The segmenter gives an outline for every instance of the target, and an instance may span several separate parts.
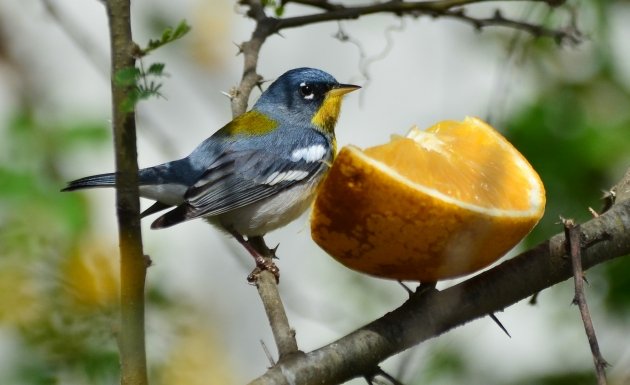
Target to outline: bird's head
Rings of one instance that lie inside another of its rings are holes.
[[[296,68],[285,73],[272,83],[259,99],[253,109],[269,115],[275,119],[286,119],[292,122],[310,122],[324,132],[333,133],[339,114],[342,96],[361,87],[348,84],[341,84],[329,74],[321,70],[310,68]]]

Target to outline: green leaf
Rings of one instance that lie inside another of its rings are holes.
[[[142,75],[140,69],[135,67],[126,67],[116,72],[114,77],[114,81],[116,85],[121,86],[130,86],[135,85],[137,81]]]
[[[191,26],[187,24],[186,20],[182,20],[177,26],[175,30],[171,41],[178,39],[182,37],[189,32],[192,28]]]
[[[164,72],[165,64],[163,63],[154,63],[152,64],[151,64],[146,72],[147,75],[162,76],[164,76]]]
[[[121,107],[125,112],[132,112],[134,109],[136,105],[141,99],[140,94],[140,90],[138,87],[134,87],[128,91],[127,96],[123,101]]]
[[[160,42],[164,42],[164,43],[172,40],[173,30],[171,27],[169,27],[163,31],[161,38],[159,41]]]
[[[169,27],[164,30],[159,40],[155,40],[153,39],[149,40],[148,44],[146,48],[142,49],[142,54],[145,55],[163,46],[181,38],[187,34],[191,30],[191,26],[187,24],[186,20],[182,20],[175,28]]]

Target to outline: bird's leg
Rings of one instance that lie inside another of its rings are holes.
[[[256,264],[256,268],[248,275],[247,280],[250,282],[254,282],[257,276],[261,271],[266,270],[272,273],[275,276],[277,284],[279,281],[279,268],[275,265],[271,259],[266,259],[252,243],[249,238],[246,240],[242,235],[237,232],[230,230],[230,233],[250,254],[253,257]]]
[[[258,259],[256,259],[257,266],[248,277],[248,282],[256,282],[261,271],[266,270],[272,273],[276,280],[277,285],[279,282],[279,269],[272,260],[276,257],[275,253],[278,246],[272,249],[268,248],[262,236],[255,236],[253,237],[248,237],[247,242],[257,253],[257,255],[262,257],[262,265],[260,264]]]

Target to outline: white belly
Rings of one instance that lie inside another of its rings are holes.
[[[233,229],[239,233],[246,236],[261,236],[269,232],[285,225],[298,218],[310,205],[315,195],[317,185],[321,180],[321,176],[308,182],[291,188],[271,197],[241,208],[217,216],[205,218],[212,224]]]

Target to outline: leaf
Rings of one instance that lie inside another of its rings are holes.
[[[135,85],[137,81],[142,75],[140,69],[133,67],[126,67],[116,72],[114,77],[114,81],[116,85],[121,86],[128,86]]]
[[[164,63],[154,63],[152,64],[151,64],[146,72],[147,75],[162,76],[164,75],[164,71],[165,65]]]
[[[134,109],[136,105],[141,99],[140,95],[141,91],[140,91],[139,87],[134,87],[128,91],[127,97],[124,100],[121,105],[121,108],[126,112],[132,112]]]
[[[275,8],[275,13],[277,17],[281,17],[284,13],[285,8],[284,5],[280,5]]]
[[[186,20],[182,20],[177,26],[174,33],[171,41],[174,40],[178,39],[182,37],[189,32],[192,28],[191,26],[187,24]]]
[[[159,40],[155,40],[153,39],[149,40],[147,47],[141,50],[142,55],[146,55],[152,51],[183,37],[191,30],[191,26],[187,24],[186,20],[182,20],[175,28],[169,27],[164,30]]]

